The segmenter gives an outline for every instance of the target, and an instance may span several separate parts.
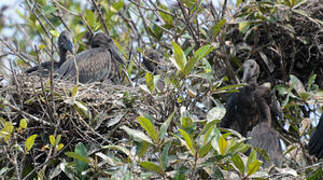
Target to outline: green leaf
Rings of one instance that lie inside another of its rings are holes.
[[[172,16],[161,11],[159,11],[161,17],[167,24],[172,25],[173,25],[173,18]],[[166,11],[168,11],[168,9],[165,5],[161,4],[160,3],[159,7]]]
[[[215,120],[219,120],[223,119],[224,115],[225,117],[226,109],[223,107],[217,106],[213,108],[207,113],[207,121],[210,122]]]
[[[147,143],[146,141],[142,141],[141,143],[140,141],[140,144],[138,148],[137,155],[137,156],[141,158],[148,150],[151,145],[152,144]]]
[[[191,117],[186,117],[182,116],[181,119],[181,125],[185,128],[190,128],[194,125],[193,121]]]
[[[140,142],[143,141],[145,141],[151,144],[154,144],[150,137],[149,137],[142,132],[137,130],[132,129],[126,126],[122,126],[121,129],[122,129],[130,136],[134,137],[134,139]]]
[[[160,129],[160,139],[162,140],[165,136],[170,123],[172,120],[174,116],[176,109],[168,118],[162,125]]]
[[[299,96],[302,92],[303,93],[306,92],[303,84],[295,75],[290,74],[290,83],[294,89],[295,89]]]
[[[91,119],[92,115],[91,116],[91,112],[88,108],[85,103],[78,101],[74,101],[74,109],[81,114],[82,117],[89,119]]]
[[[212,149],[212,145],[210,142],[206,144],[199,149],[199,153],[198,154],[200,158],[202,158],[208,154]]]
[[[87,22],[92,29],[95,29],[96,23],[96,17],[94,13],[90,10],[85,10],[85,18]]]
[[[26,153],[30,151],[34,144],[34,142],[38,135],[36,134],[30,136],[26,139],[25,144],[25,151]]]
[[[25,129],[27,128],[27,120],[23,118],[23,119],[20,120],[19,127]]]
[[[90,160],[88,158],[84,157],[79,154],[75,152],[66,152],[65,155],[74,159],[76,159],[83,162],[88,163],[90,163]]]
[[[213,125],[208,128],[206,128],[206,131],[204,135],[203,141],[203,145],[207,144],[207,142],[211,141],[214,137],[220,135],[216,133],[220,131],[215,131],[218,129],[215,129],[215,125]],[[213,132],[213,134],[210,138],[210,136]],[[200,135],[202,135],[201,132]]]
[[[236,168],[239,170],[241,175],[244,175],[245,171],[245,167],[243,162],[239,155],[238,154],[237,152],[231,159]]]
[[[76,85],[73,87],[72,94],[71,96],[74,97],[77,95],[78,90],[78,86]]]
[[[223,136],[220,136],[218,142],[219,148],[221,155],[224,155],[226,151],[227,147],[227,143]]]
[[[82,171],[86,169],[87,169],[88,163],[90,162],[88,158],[88,155],[87,150],[83,143],[78,143],[75,148],[75,153],[76,153],[83,158],[79,159],[77,157],[75,162],[76,164],[76,168],[78,168],[80,173]],[[86,161],[83,160],[87,159],[86,160]]]
[[[49,138],[51,145],[55,146],[56,144],[55,143],[55,139],[54,135],[50,135]]]
[[[119,151],[125,154],[126,155],[130,158],[131,156],[131,152],[126,148],[122,146],[114,145],[106,145],[108,146],[103,146],[102,149],[111,149]]]
[[[247,174],[247,176],[249,176],[257,172],[257,171],[262,164],[260,161],[256,160],[254,161],[248,165]]]
[[[255,150],[253,149],[251,149],[251,152],[248,158],[247,165],[247,176],[254,174],[256,171],[257,173],[258,168],[260,167],[262,163],[257,160],[257,154]]]
[[[240,7],[238,6],[244,1],[242,0],[237,0],[236,7],[236,8]]]
[[[167,166],[168,150],[169,152],[170,147],[172,142],[171,141],[167,142],[164,146],[164,147],[162,151],[162,155],[160,160],[161,166],[163,170],[166,170]]]
[[[186,63],[186,56],[185,56],[183,51],[180,46],[176,43],[175,42],[171,42],[173,47],[174,54],[174,58],[170,58],[171,60],[178,70],[183,71],[184,69],[184,67]],[[175,61],[172,60],[175,59]]]
[[[7,167],[3,167],[0,171],[0,176],[4,177],[2,176],[10,169]]]
[[[123,8],[124,4],[124,1],[123,0],[119,0],[119,1],[113,4],[113,8],[118,11],[119,11]]]
[[[50,34],[55,37],[59,37],[60,33],[56,30],[50,30]]]
[[[185,141],[185,144],[188,149],[189,149],[193,156],[195,155],[195,151],[194,147],[195,147],[193,143],[192,139],[189,134],[185,131],[181,129],[179,129],[180,134],[182,135]]]
[[[145,130],[147,133],[155,142],[156,144],[158,141],[158,135],[156,130],[150,120],[144,117],[140,116],[141,117],[137,117],[139,118],[137,119],[140,124]]]
[[[59,144],[58,145],[56,149],[58,151],[60,151],[64,146],[65,145],[61,143]]]
[[[221,28],[225,25],[226,21],[225,19],[221,19],[215,26],[214,25],[212,29],[213,31],[213,37],[216,37],[221,30]]]
[[[312,90],[311,89],[312,84],[313,84],[316,78],[316,74],[315,74],[311,75],[311,76],[308,81],[308,91]]]
[[[165,174],[164,173],[163,169],[159,166],[157,165],[152,162],[148,161],[144,161],[140,163],[140,166],[148,170],[153,171],[161,175]]]
[[[47,5],[43,7],[44,14],[47,15],[48,15],[56,11],[58,8],[54,6],[48,5]]]
[[[184,70],[184,74],[187,75],[189,74],[197,62],[198,62],[205,56],[213,50],[215,48],[211,45],[207,44],[208,45],[205,45],[201,47],[195,52],[193,57],[186,63],[188,64],[185,64]]]
[[[250,22],[247,21],[239,23],[239,31],[243,33],[244,33],[248,30],[250,26]]]
[[[154,77],[152,73],[149,72],[148,71],[145,75],[146,84],[151,93],[153,93],[155,88],[154,83]]]

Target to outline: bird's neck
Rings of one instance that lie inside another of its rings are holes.
[[[60,59],[58,63],[59,66],[63,64],[66,60],[67,58],[66,57],[66,53],[68,52],[64,51],[61,51],[60,54]]]

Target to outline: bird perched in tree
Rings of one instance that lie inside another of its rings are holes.
[[[309,154],[314,155],[319,159],[323,157],[323,113],[322,113],[320,118],[319,123],[315,131],[312,133],[309,144],[308,146]]]
[[[120,53],[113,41],[109,36],[101,32],[97,32],[99,33],[94,34],[90,41],[91,49],[86,50],[79,53],[80,54],[75,55],[75,59],[79,73],[79,83],[89,83],[97,81],[111,80],[115,83],[119,83],[120,81],[119,63],[124,65],[124,62]],[[71,79],[75,78],[76,74],[76,70],[73,58],[71,58],[61,65],[61,66],[56,72],[65,79]]]
[[[245,87],[241,88],[239,93],[235,93],[230,96],[226,105],[226,113],[220,124],[220,127],[229,128],[233,129],[237,131],[244,136],[250,137],[252,138],[248,143],[260,148],[264,149],[267,153],[272,161],[279,167],[282,156],[282,152],[278,132],[274,130],[271,126],[272,121],[271,114],[271,107],[264,96],[271,91],[265,86],[258,86],[257,79],[260,73],[260,69],[258,65],[255,60],[248,60],[243,63],[243,73],[242,82],[249,84]],[[265,161],[265,167],[271,163]],[[261,156],[257,156],[262,160],[265,159]]]
[[[71,33],[65,30],[60,35],[57,43],[59,51],[59,56],[60,58],[58,62],[54,62],[54,71],[58,69],[66,60],[67,54],[67,52],[73,53],[73,42],[72,38]],[[41,67],[37,66],[27,69],[25,72],[28,74],[32,73],[36,71],[40,71],[41,70],[40,74],[43,75],[48,75],[48,74],[51,69],[52,63],[51,61],[47,61],[40,64]]]

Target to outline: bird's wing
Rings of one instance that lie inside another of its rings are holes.
[[[88,83],[96,81],[102,81],[106,79],[112,79],[118,70],[116,63],[112,60],[110,52],[106,49],[102,48],[94,48],[82,52],[75,56],[75,60],[76,60],[79,73],[79,82],[84,83]],[[73,58],[70,58],[62,65],[58,72],[58,73],[62,75],[67,79],[71,79],[75,78],[76,73],[76,69],[74,65]]]
[[[43,71],[44,70],[50,70],[51,66],[51,61],[48,61],[44,62],[40,64]],[[24,72],[29,73],[36,71],[40,69],[39,65],[32,67],[28,69]],[[56,63],[57,62],[54,62],[54,66]]]

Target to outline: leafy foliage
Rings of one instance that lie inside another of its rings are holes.
[[[0,86],[0,175],[8,179],[81,179],[98,178],[121,179],[225,179],[270,178],[274,175],[284,177],[316,179],[322,178],[322,168],[310,167],[313,162],[307,155],[300,160],[291,155],[297,151],[306,152],[304,148],[312,131],[305,117],[311,117],[319,112],[322,105],[323,67],[321,44],[322,15],[317,1],[260,1],[236,2],[237,8],[231,7],[230,3],[212,7],[209,1],[178,0],[176,4],[165,4],[161,2],[112,0],[114,1],[92,0],[86,3],[82,1],[26,0],[23,4],[24,9],[15,11],[23,23],[5,21],[5,8],[0,9],[0,30],[3,35],[0,39],[1,50],[0,58],[8,57],[15,75],[8,87]],[[276,168],[277,173],[262,167],[262,162],[257,159],[257,154],[262,151],[247,144],[247,140],[234,130],[218,128],[218,124],[225,114],[224,103],[229,93],[236,92],[245,85],[238,83],[239,70],[243,60],[254,57],[261,66],[260,82],[272,82],[273,89],[272,94],[276,94],[281,105],[282,114],[275,125],[287,147],[283,168]],[[90,35],[97,31],[104,31],[110,35],[124,58],[129,61],[122,71],[127,73],[122,85],[113,85],[106,82],[97,82],[85,85],[57,80],[53,74],[48,77],[30,76],[18,73],[45,60],[57,60],[57,48],[55,44],[60,31],[69,29],[74,35],[75,52],[78,53],[89,47]],[[154,72],[148,72],[143,57],[149,57],[149,53],[155,51],[162,55],[151,59],[147,63],[154,66]],[[10,28],[11,34],[3,33]]]

